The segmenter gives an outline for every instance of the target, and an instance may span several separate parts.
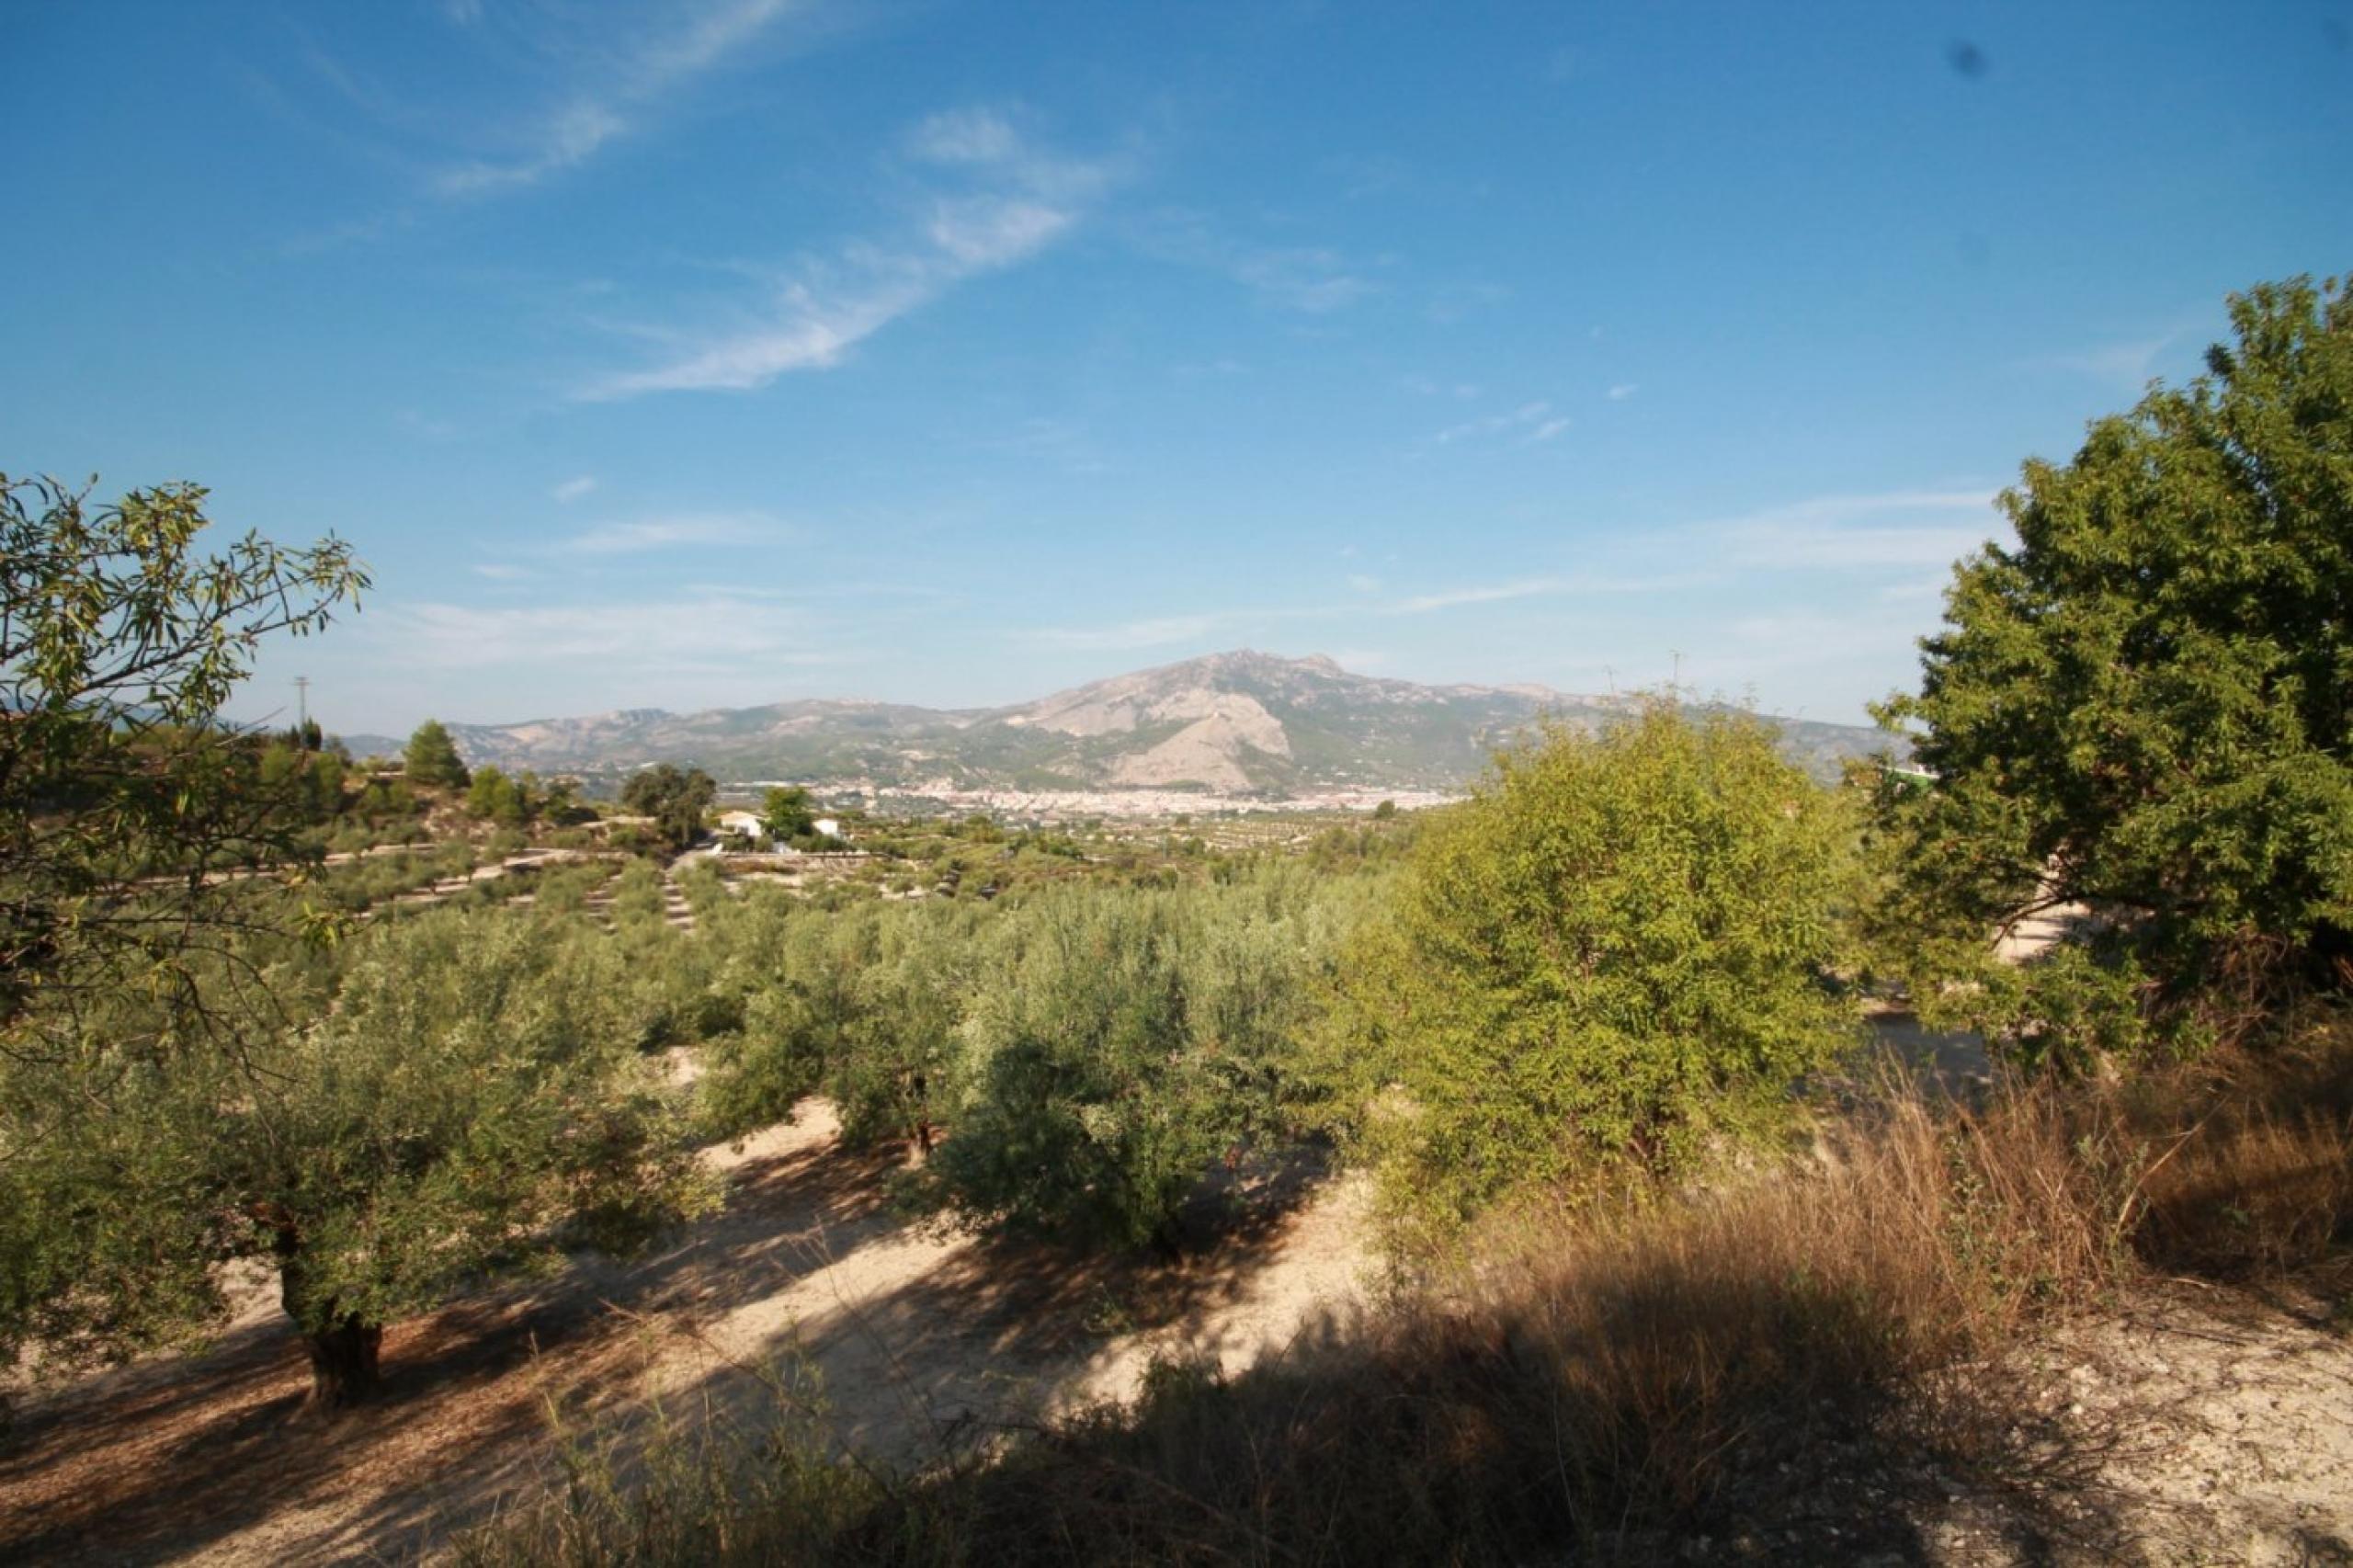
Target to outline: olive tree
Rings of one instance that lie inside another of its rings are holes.
[[[2152,1022],[2195,1037],[2240,1028],[2289,988],[2353,977],[2353,302],[2343,282],[2297,278],[2232,298],[2233,340],[2209,348],[2206,372],[2181,388],[2154,387],[2130,414],[2096,421],[2071,462],[2031,461],[2000,501],[2018,544],[1990,544],[1955,568],[1942,631],[1925,641],[1921,691],[1884,705],[1884,720],[1908,728],[1932,789],[1885,791],[1878,835],[1895,879],[1881,921],[1929,1006],[1968,1015],[2031,1056],[2070,1055],[2137,1043]],[[2050,959],[2020,972],[1987,962],[1994,937],[2039,911],[2080,903],[2093,918]]]
[[[1302,879],[1282,877],[1170,891],[1084,885],[1049,892],[994,926],[962,1025],[953,1131],[930,1166],[938,1195],[965,1217],[1119,1246],[1175,1246],[1178,1210],[1213,1165],[1279,1131],[1285,1078],[1336,953],[1345,919]]]
[[[9,1130],[41,1121],[52,1136],[11,1146],[0,1184],[16,1212],[0,1225],[16,1306],[53,1355],[101,1357],[197,1334],[222,1310],[220,1263],[255,1257],[277,1271],[283,1305],[311,1351],[313,1403],[332,1409],[362,1401],[376,1384],[382,1328],[492,1273],[548,1266],[572,1246],[628,1247],[708,1199],[689,1150],[683,1110],[608,999],[629,978],[612,937],[511,911],[449,911],[375,927],[355,941],[336,979],[275,976],[294,1022],[255,1021],[240,1051],[189,1052],[129,1072],[103,1115],[75,1105],[68,1074],[20,1072],[6,1084]]]

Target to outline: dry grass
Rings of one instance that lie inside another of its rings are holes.
[[[2034,1454],[2036,1495],[2060,1494],[2090,1464],[2037,1444],[2011,1353],[2058,1317],[2166,1273],[2240,1281],[2341,1264],[2353,1230],[2353,1029],[2330,1021],[2302,1028],[2279,1051],[2108,1087],[2017,1088],[1970,1112],[1899,1092],[1842,1123],[1813,1158],[1711,1191],[1511,1217],[1478,1236],[1461,1265],[1232,1381],[1181,1364],[1157,1368],[1137,1406],[1098,1410],[987,1451],[944,1453],[927,1474],[897,1478],[813,1458],[806,1441],[774,1444],[755,1459],[697,1450],[701,1478],[529,1510],[460,1546],[470,1562],[1307,1562],[1651,1559],[1707,1537],[1734,1551],[1916,1556],[1915,1489],[1959,1473],[1998,1482]],[[767,1480],[718,1481],[729,1465],[758,1470]]]

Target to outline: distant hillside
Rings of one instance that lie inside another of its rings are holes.
[[[810,700],[683,714],[643,709],[505,725],[448,725],[470,764],[589,774],[619,772],[658,761],[699,765],[725,783],[775,778],[884,787],[1027,790],[1193,788],[1231,795],[1293,795],[1337,789],[1453,790],[1479,775],[1494,754],[1546,715],[1589,724],[1629,706],[1628,699],[1563,694],[1539,687],[1427,686],[1349,673],[1326,657],[1291,659],[1242,650],[1124,675],[1012,707],[953,711],[863,701]],[[1820,778],[1835,777],[1841,759],[1881,750],[1887,737],[1870,728],[1780,720],[1789,753]]]

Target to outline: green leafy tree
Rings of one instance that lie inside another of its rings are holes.
[[[0,1195],[14,1200],[0,1234],[17,1305],[52,1351],[99,1356],[181,1337],[219,1318],[219,1262],[253,1256],[278,1269],[284,1305],[312,1353],[314,1403],[332,1408],[362,1401],[378,1382],[381,1329],[487,1273],[549,1267],[574,1245],[624,1250],[710,1199],[684,1138],[685,1119],[609,999],[630,978],[610,937],[497,910],[442,913],[372,929],[357,946],[341,978],[279,1026],[256,1018],[238,1051],[189,1053],[165,1069],[130,1073],[107,1115],[88,1114],[74,1102],[70,1074],[21,1074],[7,1084],[11,1129],[41,1118],[56,1134],[0,1172]]]
[[[698,767],[682,770],[670,763],[662,763],[633,775],[622,790],[623,805],[632,812],[653,818],[662,840],[675,849],[692,843],[701,831],[703,816],[716,799],[715,782]]]
[[[763,824],[771,838],[780,843],[807,838],[813,830],[815,812],[809,791],[804,788],[794,786],[771,788],[766,793],[762,814]]]
[[[526,774],[522,779],[511,779],[494,766],[474,770],[468,787],[467,810],[473,816],[506,826],[520,827],[530,822],[538,806],[532,776]]]
[[[1991,544],[1955,569],[1943,631],[1925,642],[1922,690],[1885,704],[1883,720],[1914,729],[1915,760],[1936,777],[1933,789],[1883,790],[1877,844],[1895,874],[1879,925],[1927,1008],[1984,1026],[2028,1057],[2076,1061],[2142,1043],[2152,1024],[2186,1040],[2244,1028],[2287,989],[2353,975],[2353,302],[2343,282],[2298,279],[2232,298],[2233,341],[2209,349],[2206,373],[2182,388],[2154,388],[2131,414],[2096,421],[2072,462],[2031,461],[2000,503],[2019,539],[2016,549]],[[2036,912],[2080,903],[2096,917],[2047,960],[2018,971],[1990,962],[1993,938]]]
[[[1503,756],[1491,780],[1421,839],[1388,919],[1363,926],[1326,1022],[1324,1073],[1381,1163],[1387,1204],[1409,1241],[1426,1225],[1438,1233],[1514,1190],[1579,1182],[1613,1165],[1665,1172],[1687,1166],[1715,1135],[1770,1122],[1797,1078],[1851,1042],[1856,1015],[1824,982],[1840,949],[1836,910],[1851,827],[1837,801],[1778,756],[1771,728],[1740,713],[1688,712],[1664,699],[1592,735],[1557,728],[1530,748]]]
[[[230,862],[266,871],[293,868],[306,858],[301,822],[276,791],[256,790],[251,751],[218,712],[267,635],[316,631],[367,585],[365,571],[338,540],[290,550],[248,533],[214,556],[199,553],[206,491],[187,483],[137,491],[107,506],[50,481],[0,479],[0,1059],[74,1051],[82,1008],[127,987],[196,1006],[188,955],[256,918],[249,886],[204,875]]]
[[[426,719],[413,733],[404,751],[405,777],[413,782],[454,789],[467,788],[471,776],[446,728],[438,720]]]

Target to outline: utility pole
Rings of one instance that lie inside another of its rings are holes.
[[[307,727],[307,688],[311,683],[308,676],[297,676],[294,681],[298,693],[298,728]]]

